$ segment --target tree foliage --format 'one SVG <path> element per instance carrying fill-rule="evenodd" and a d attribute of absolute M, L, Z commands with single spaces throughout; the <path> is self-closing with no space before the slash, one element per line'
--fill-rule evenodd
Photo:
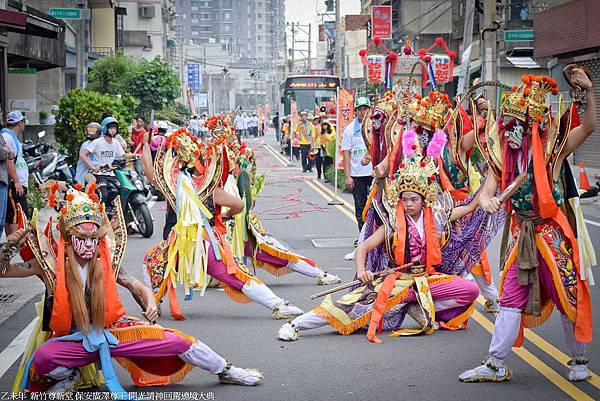
<path fill-rule="evenodd" d="M 87 125 L 91 122 L 101 122 L 102 113 L 109 112 L 119 121 L 120 131 L 125 137 L 127 133 L 127 127 L 134 117 L 137 104 L 134 98 L 130 94 L 125 94 L 119 97 L 78 88 L 68 92 L 59 102 L 59 111 L 54 132 L 61 151 L 67 155 L 71 163 L 77 162 L 79 147 L 85 137 L 84 132 Z"/>
<path fill-rule="evenodd" d="M 132 57 L 119 52 L 117 55 L 105 57 L 96 61 L 94 68 L 90 70 L 89 77 L 88 89 L 97 92 L 114 95 L 123 94 L 126 92 L 130 77 L 137 67 L 137 64 Z"/>
<path fill-rule="evenodd" d="M 138 113 L 148 116 L 151 110 L 161 110 L 165 108 L 173 107 L 175 99 L 179 96 L 180 90 L 180 82 L 169 64 L 158 56 L 151 60 L 142 59 L 138 66 L 132 72 L 128 79 L 126 91 L 139 100 L 138 109 Z"/>

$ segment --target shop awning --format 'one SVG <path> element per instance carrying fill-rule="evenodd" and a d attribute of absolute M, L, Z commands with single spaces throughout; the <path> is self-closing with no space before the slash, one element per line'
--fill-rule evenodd
<path fill-rule="evenodd" d="M 543 68 L 538 62 L 531 57 L 506 57 L 506 58 L 513 66 L 517 68 L 532 69 L 538 69 Z"/>

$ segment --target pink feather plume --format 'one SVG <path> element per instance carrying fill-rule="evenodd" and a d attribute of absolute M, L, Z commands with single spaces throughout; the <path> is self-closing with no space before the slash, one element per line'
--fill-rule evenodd
<path fill-rule="evenodd" d="M 402 150 L 405 157 L 412 157 L 415 153 L 417 142 L 418 142 L 416 130 L 411 127 L 411 129 L 402 133 Z"/>
<path fill-rule="evenodd" d="M 430 157 L 436 158 L 441 155 L 443 150 L 447 143 L 447 136 L 444 130 L 438 129 L 434 134 L 430 142 L 427 147 L 427 156 L 432 156 Z"/>

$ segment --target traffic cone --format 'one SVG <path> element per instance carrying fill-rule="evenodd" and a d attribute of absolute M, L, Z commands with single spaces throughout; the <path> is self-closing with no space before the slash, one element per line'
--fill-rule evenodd
<path fill-rule="evenodd" d="M 590 189 L 592 187 L 591 186 L 586 173 L 584 163 L 580 161 L 579 165 L 580 169 L 580 187 L 581 189 L 586 191 Z"/>

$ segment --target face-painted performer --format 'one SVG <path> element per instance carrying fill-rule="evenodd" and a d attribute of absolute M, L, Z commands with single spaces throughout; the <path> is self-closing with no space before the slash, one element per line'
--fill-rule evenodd
<path fill-rule="evenodd" d="M 592 340 L 591 304 L 588 283 L 592 278 L 588 269 L 596 261 L 578 202 L 578 196 L 566 157 L 579 147 L 595 129 L 595 101 L 589 76 L 580 68 L 572 68 L 568 78 L 580 93 L 583 108 L 581 125 L 573 103 L 565 114 L 560 101 L 557 117 L 553 116 L 545 98 L 550 94 L 558 95 L 557 82 L 547 76 L 523 76 L 521 84 L 503 98 L 497 124 L 489 112 L 484 136 L 478 139 L 490 166 L 490 175 L 483 188 L 480 199 L 481 207 L 488 211 L 495 211 L 502 207 L 496 195 L 497 188 L 506 188 L 518 174 L 525 173 L 528 179 L 511 197 L 505 206 L 511 211 L 512 225 L 508 221 L 505 227 L 512 228 L 512 239 L 502 272 L 500 306 L 489 350 L 489 357 L 482 365 L 461 374 L 458 379 L 465 382 L 506 381 L 511 377 L 511 371 L 504 362 L 512 347 L 522 344 L 523 327 L 537 327 L 549 318 L 555 306 L 560 312 L 566 341 L 571 357 L 568 378 L 572 381 L 586 380 L 590 375 L 585 354 L 586 343 Z M 506 230 L 503 245 L 507 243 L 509 234 Z"/>
<path fill-rule="evenodd" d="M 34 333 L 36 340 L 31 340 L 13 389 L 20 391 L 64 391 L 99 385 L 95 367 L 87 366 L 99 362 L 109 392 L 124 393 L 112 365 L 112 357 L 129 372 L 136 385 L 164 385 L 182 380 L 193 367 L 197 366 L 219 376 L 221 382 L 255 386 L 262 380 L 262 374 L 256 370 L 236 368 L 197 339 L 181 332 L 126 316 L 116 284 L 126 287 L 144 308 L 144 317 L 152 322 L 157 319 L 157 310 L 152 291 L 135 279 L 127 275 L 120 267 L 126 243 L 126 229 L 122 214 L 116 212 L 111 225 L 95 193 L 69 189 L 63 199 L 58 200 L 57 183 L 50 195 L 50 204 L 60 209 L 56 230 L 53 218 L 44 229 L 38 225 L 36 210 L 30 224 L 21 212 L 20 226 L 33 232 L 19 244 L 24 263 L 4 264 L 0 269 L 0 277 L 40 277 L 46 285 L 44 307 L 38 310 L 41 315 L 39 331 Z M 8 239 L 9 244 L 21 235 L 21 230 Z M 36 349 L 32 348 L 35 343 L 42 344 Z"/>
<path fill-rule="evenodd" d="M 434 160 L 439 154 L 430 153 L 428 157 L 417 153 L 417 146 L 413 143 L 408 149 L 402 160 L 388 177 L 378 196 L 373 199 L 373 206 L 382 225 L 357 248 L 355 263 L 358 277 L 364 284 L 333 303 L 329 297 L 320 306 L 282 326 L 279 332 L 279 339 L 287 341 L 298 340 L 299 331 L 316 328 L 329 324 L 342 334 L 349 334 L 369 323 L 368 339 L 377 342 L 375 332 L 378 326 L 387 331 L 394 331 L 393 335 L 431 333 L 436 325 L 451 329 L 465 328 L 475 300 L 479 293 L 476 285 L 458 276 L 440 273 L 454 269 L 461 271 L 474 265 L 494 234 L 479 228 L 486 225 L 490 216 L 480 211 L 474 212 L 477 202 L 473 200 L 465 205 L 455 205 L 448 193 L 442 193 L 437 182 L 437 166 Z M 395 272 L 382 279 L 374 280 L 373 271 L 381 271 L 388 267 L 395 268 L 408 262 L 414 262 L 422 266 L 419 270 Z M 422 327 L 418 330 L 402 330 L 401 326 L 408 311 Z M 378 247 L 383 247 L 387 258 L 367 260 L 367 256 Z M 477 224 L 472 230 L 467 223 Z"/>
<path fill-rule="evenodd" d="M 179 310 L 173 284 L 178 282 L 184 286 L 187 301 L 193 297 L 193 288 L 199 288 L 202 296 L 208 283 L 208 276 L 219 281 L 230 298 L 239 303 L 256 302 L 271 310 L 275 319 L 282 319 L 301 315 L 303 311 L 276 295 L 247 269 L 239 258 L 235 257 L 226 236 L 226 229 L 221 211 L 224 206 L 229 209 L 227 218 L 242 212 L 244 206 L 239 196 L 229 194 L 223 189 L 235 161 L 228 158 L 226 135 L 219 135 L 210 143 L 204 144 L 184 129 L 180 129 L 170 136 L 166 143 L 166 151 L 157 153 L 153 171 L 150 175 L 173 209 L 177 211 L 177 221 L 168 238 L 150 249 L 146 255 L 145 266 L 158 301 L 168 292 L 172 316 L 177 319 L 185 319 Z M 220 121 L 218 129 L 231 131 Z"/>

